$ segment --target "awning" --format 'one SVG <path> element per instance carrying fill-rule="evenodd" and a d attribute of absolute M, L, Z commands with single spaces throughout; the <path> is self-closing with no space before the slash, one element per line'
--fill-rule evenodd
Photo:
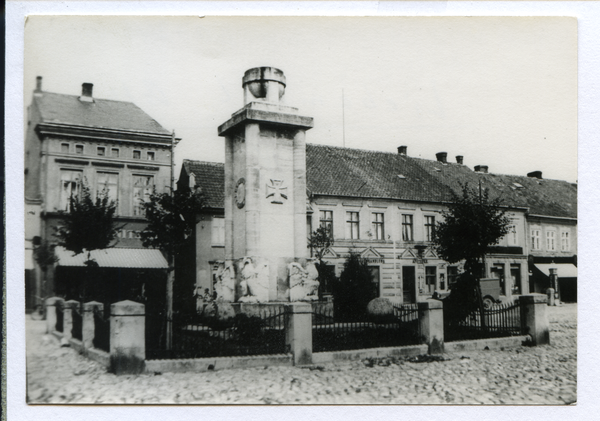
<path fill-rule="evenodd" d="M 110 268 L 127 268 L 150 269 L 164 269 L 168 268 L 167 261 L 159 250 L 153 249 L 112 248 L 109 249 L 95 250 L 91 252 L 91 257 L 98 263 L 99 267 Z M 74 256 L 72 252 L 60 247 L 55 247 L 55 254 L 60 260 L 56 263 L 60 266 L 75 267 L 85 267 L 84 263 L 87 259 L 87 251 Z"/>
<path fill-rule="evenodd" d="M 535 266 L 543 273 L 548 276 L 550 275 L 550 268 L 557 268 L 557 273 L 559 278 L 577 278 L 577 269 L 576 265 L 564 263 L 560 264 L 542 264 L 536 263 Z"/>

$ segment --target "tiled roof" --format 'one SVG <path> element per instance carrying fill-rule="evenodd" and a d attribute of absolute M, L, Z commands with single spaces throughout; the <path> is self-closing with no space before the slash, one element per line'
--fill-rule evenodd
<path fill-rule="evenodd" d="M 450 199 L 449 188 L 442 183 L 406 156 L 398 154 L 320 145 L 308 144 L 306 152 L 307 180 L 307 189 L 314 194 L 374 198 L 391 198 L 415 201 L 438 202 Z"/>
<path fill-rule="evenodd" d="M 546 179 L 538 179 L 533 177 L 475 172 L 463 165 L 452 163 L 445 163 L 417 158 L 409 158 L 449 187 L 457 194 L 461 194 L 461 184 L 469 183 L 470 187 L 477 187 L 480 181 L 483 188 L 489 188 L 491 198 L 500 197 L 503 203 L 509 206 L 527 208 L 531 214 L 559 217 L 577 218 L 577 185 L 566 181 Z"/>
<path fill-rule="evenodd" d="M 205 198 L 207 207 L 212 208 L 224 208 L 224 164 L 222 163 L 189 160 L 185 159 L 183 162 L 183 169 L 188 175 L 193 174 L 195 178 L 196 185 L 200 186 Z"/>
<path fill-rule="evenodd" d="M 94 102 L 81 102 L 78 96 L 45 92 L 40 96 L 33 97 L 44 123 L 58 123 L 99 128 L 119 129 L 136 131 L 157 134 L 169 134 L 169 132 L 136 105 L 130 102 L 125 102 L 94 98 Z"/>
<path fill-rule="evenodd" d="M 569 182 L 520 176 L 475 172 L 465 165 L 453 163 L 444 163 L 392 153 L 307 144 L 306 154 L 307 178 L 307 188 L 312 194 L 321 195 L 372 198 L 383 198 L 427 202 L 442 202 L 452 200 L 451 191 L 461 195 L 461 184 L 469 183 L 470 187 L 477 187 L 480 180 L 483 188 L 489 188 L 491 198 L 500 197 L 507 206 L 527 208 L 531 214 L 573 218 L 577 218 L 577 185 Z M 224 164 L 220 163 L 184 160 L 183 167 L 188 174 L 194 174 L 197 185 L 201 186 L 210 207 L 224 208 Z"/>

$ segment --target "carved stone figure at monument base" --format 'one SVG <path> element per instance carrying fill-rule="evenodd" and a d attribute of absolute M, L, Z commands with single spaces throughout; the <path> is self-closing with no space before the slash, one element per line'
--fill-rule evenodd
<path fill-rule="evenodd" d="M 217 295 L 216 300 L 220 302 L 233 302 L 235 299 L 235 270 L 233 264 L 230 262 L 220 262 L 217 274 L 217 281 L 215 282 L 214 289 Z"/>
<path fill-rule="evenodd" d="M 290 301 L 309 301 L 318 300 L 318 286 L 319 288 L 318 273 L 314 261 L 310 260 L 305 270 L 298 262 L 293 262 L 288 265 L 288 271 L 290 290 Z"/>
<path fill-rule="evenodd" d="M 259 263 L 257 268 L 252 259 L 246 256 L 239 264 L 241 279 L 240 285 L 242 294 L 238 301 L 241 302 L 267 302 L 269 297 L 268 293 L 269 277 L 269 268 L 266 262 Z"/>

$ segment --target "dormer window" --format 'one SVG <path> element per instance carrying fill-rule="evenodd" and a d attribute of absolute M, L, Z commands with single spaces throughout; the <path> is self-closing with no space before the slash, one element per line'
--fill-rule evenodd
<path fill-rule="evenodd" d="M 97 155 L 100 156 L 105 156 L 106 154 L 106 148 L 104 147 L 97 147 Z"/>
<path fill-rule="evenodd" d="M 141 159 L 141 151 L 137 150 L 134 150 L 133 153 L 133 159 Z"/>
<path fill-rule="evenodd" d="M 154 161 L 155 159 L 155 152 L 152 151 L 148 151 L 147 154 L 147 160 L 150 161 Z"/>

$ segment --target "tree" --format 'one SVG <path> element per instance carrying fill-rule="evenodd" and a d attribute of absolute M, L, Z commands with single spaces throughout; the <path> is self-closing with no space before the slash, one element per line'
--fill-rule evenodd
<path fill-rule="evenodd" d="M 323 291 L 329 290 L 327 288 L 335 282 L 335 271 L 322 260 L 325 251 L 334 244 L 330 228 L 326 227 L 320 227 L 314 230 L 308 240 L 308 246 L 317 261 L 316 265 L 319 276 L 319 299 L 323 299 Z"/>
<path fill-rule="evenodd" d="M 377 296 L 371 278 L 371 274 L 366 260 L 360 257 L 358 253 L 351 251 L 347 259 L 344 264 L 344 268 L 339 279 L 336 279 L 333 284 L 333 289 L 335 312 L 336 317 L 340 320 L 359 319 L 365 316 L 368 302 Z"/>
<path fill-rule="evenodd" d="M 76 255 L 87 252 L 87 257 L 85 261 L 86 268 L 86 276 L 82 284 L 81 299 L 85 301 L 88 298 L 86 294 L 87 286 L 90 282 L 91 268 L 98 266 L 96 261 L 91 258 L 91 251 L 108 248 L 113 245 L 120 227 L 116 225 L 115 217 L 117 202 L 111 199 L 106 188 L 101 191 L 93 198 L 90 189 L 86 184 L 82 183 L 81 195 L 72 195 L 69 200 L 69 210 L 60 212 L 63 218 L 62 224 L 55 228 L 55 236 L 58 244 Z"/>
<path fill-rule="evenodd" d="M 456 290 L 461 290 L 460 297 L 474 296 L 468 292 L 474 288 L 481 314 L 482 323 L 484 323 L 483 308 L 479 281 L 482 275 L 482 270 L 485 266 L 485 258 L 490 246 L 497 244 L 509 231 L 508 226 L 510 221 L 506 216 L 506 209 L 501 207 L 501 198 L 491 200 L 489 196 L 489 189 L 482 189 L 480 185 L 478 190 L 469 188 L 468 183 L 462 186 L 462 196 L 454 195 L 452 202 L 448 204 L 448 210 L 442 212 L 444 220 L 437 223 L 432 239 L 437 252 L 440 257 L 450 263 L 454 263 L 465 260 L 465 276 L 459 277 Z M 460 298 L 464 308 L 470 304 L 464 302 L 465 298 Z M 449 304 L 455 300 L 449 300 Z"/>
<path fill-rule="evenodd" d="M 169 266 L 167 280 L 167 319 L 171 321 L 173 310 L 173 286 L 175 282 L 175 257 L 181 255 L 192 239 L 197 215 L 204 205 L 203 195 L 199 192 L 179 191 L 173 191 L 173 194 L 152 192 L 148 201 L 144 203 L 145 214 L 148 224 L 141 234 L 142 243 L 144 247 L 155 248 L 159 249 L 166 254 Z M 167 341 L 167 348 L 170 349 L 171 339 L 171 326 L 168 322 L 166 335 Z"/>

